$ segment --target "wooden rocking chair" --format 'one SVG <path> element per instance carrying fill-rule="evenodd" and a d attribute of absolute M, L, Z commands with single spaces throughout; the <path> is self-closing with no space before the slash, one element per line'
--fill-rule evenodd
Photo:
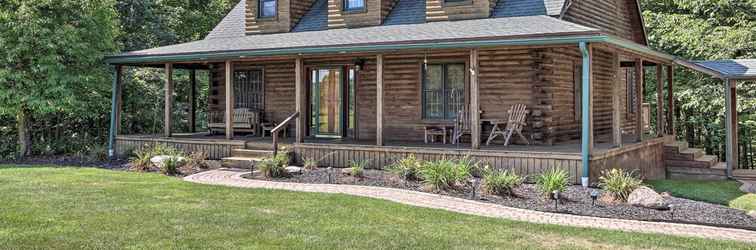
<path fill-rule="evenodd" d="M 514 132 L 529 145 L 530 141 L 521 133 L 523 126 L 526 126 L 526 119 L 529 112 L 524 104 L 517 104 L 512 106 L 508 112 L 508 118 L 506 124 L 506 128 L 503 130 L 500 129 L 499 124 L 495 123 L 493 128 L 486 143 L 488 145 L 490 145 L 491 141 L 499 135 L 503 135 L 505 139 L 504 146 L 509 145 L 511 137 Z"/>
<path fill-rule="evenodd" d="M 452 144 L 456 144 L 459 143 L 461 137 L 466 134 L 472 135 L 472 128 L 470 118 L 469 110 L 466 108 L 463 110 L 458 111 L 458 113 L 454 123 L 454 127 L 452 139 Z"/>

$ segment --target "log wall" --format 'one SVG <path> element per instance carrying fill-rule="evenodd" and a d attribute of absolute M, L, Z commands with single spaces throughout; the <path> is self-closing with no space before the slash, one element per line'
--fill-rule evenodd
<path fill-rule="evenodd" d="M 328 28 L 350 28 L 380 25 L 392 9 L 398 0 L 365 0 L 366 10 L 358 11 L 343 11 L 344 0 L 328 0 Z"/>
<path fill-rule="evenodd" d="M 570 7 L 564 15 L 565 20 L 592 27 L 604 30 L 609 33 L 642 44 L 646 45 L 645 33 L 637 4 L 637 0 L 597 0 L 595 1 L 573 1 Z"/>
<path fill-rule="evenodd" d="M 469 0 L 456 3 L 447 3 L 443 0 L 426 0 L 426 21 L 430 22 L 435 21 L 441 21 L 460 20 L 467 19 L 488 18 L 491 16 L 491 12 L 495 4 L 495 1 L 489 0 Z"/>
<path fill-rule="evenodd" d="M 310 9 L 315 0 L 277 0 L 277 12 L 275 17 L 258 17 L 258 0 L 242 0 L 246 1 L 245 28 L 246 34 L 248 35 L 264 33 L 274 33 L 289 32 Z"/>

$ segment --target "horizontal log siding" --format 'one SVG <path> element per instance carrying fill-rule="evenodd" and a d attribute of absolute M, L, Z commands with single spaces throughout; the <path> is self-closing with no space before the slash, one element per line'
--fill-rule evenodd
<path fill-rule="evenodd" d="M 244 143 L 240 141 L 206 140 L 186 140 L 167 138 L 148 138 L 126 137 L 119 137 L 116 140 L 117 155 L 123 159 L 129 157 L 129 153 L 135 150 L 139 150 L 149 146 L 153 146 L 157 144 L 162 144 L 170 146 L 183 151 L 187 154 L 190 154 L 194 152 L 207 152 L 210 160 L 219 160 L 222 158 L 231 156 L 231 150 L 239 148 L 244 148 Z"/>
<path fill-rule="evenodd" d="M 553 167 L 562 168 L 570 172 L 572 184 L 580 183 L 579 179 L 582 174 L 580 166 L 580 158 L 578 154 L 557 154 L 553 153 L 489 151 L 477 150 L 431 149 L 427 148 L 385 147 L 358 145 L 341 145 L 306 143 L 294 146 L 295 158 L 298 163 L 302 162 L 304 158 L 318 159 L 321 166 L 328 166 L 338 168 L 349 167 L 349 162 L 353 160 L 368 162 L 368 168 L 384 168 L 409 155 L 414 155 L 421 160 L 458 159 L 469 155 L 473 160 L 480 161 L 482 165 L 488 165 L 495 168 L 512 170 L 521 175 L 533 176 Z"/>
<path fill-rule="evenodd" d="M 615 84 L 615 75 L 616 75 L 614 54 L 610 51 L 598 49 L 594 49 L 593 56 L 593 102 L 594 122 L 593 126 L 596 142 L 610 142 L 612 125 L 613 109 L 612 103 L 613 87 Z"/>
<path fill-rule="evenodd" d="M 580 53 L 576 45 L 571 47 L 553 48 L 549 48 L 543 49 L 540 53 L 542 58 L 541 71 L 542 83 L 540 89 L 542 97 L 537 100 L 540 107 L 544 112 L 546 133 L 546 142 L 559 142 L 579 139 L 579 131 L 580 117 L 575 117 L 575 87 L 576 79 L 575 70 L 580 67 L 582 60 Z"/>
<path fill-rule="evenodd" d="M 570 7 L 564 17 L 565 20 L 600 29 L 617 36 L 643 44 L 645 44 L 645 40 L 643 37 L 643 29 L 635 0 L 597 0 L 595 1 L 573 1 Z"/>
<path fill-rule="evenodd" d="M 437 21 L 460 20 L 469 19 L 486 18 L 490 17 L 492 9 L 491 4 L 492 0 L 469 0 L 471 4 L 461 4 L 457 5 L 453 4 L 447 4 L 442 0 L 426 0 L 426 21 Z"/>

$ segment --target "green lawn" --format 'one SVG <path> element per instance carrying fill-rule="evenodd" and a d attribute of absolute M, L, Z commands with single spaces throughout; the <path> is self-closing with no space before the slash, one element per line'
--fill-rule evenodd
<path fill-rule="evenodd" d="M 621 232 L 524 223 L 466 215 L 439 210 L 413 207 L 380 200 L 340 195 L 232 188 L 194 184 L 158 175 L 83 168 L 55 168 L 47 167 L 25 168 L 0 165 L 0 249 L 33 248 L 51 249 L 110 248 L 155 249 L 178 248 L 202 248 L 225 249 L 252 248 L 386 249 L 405 248 L 440 249 L 555 249 L 677 249 L 684 248 L 707 249 L 746 249 L 748 245 L 741 243 Z"/>
<path fill-rule="evenodd" d="M 749 194 L 738 190 L 741 184 L 736 181 L 704 181 L 682 180 L 659 180 L 655 181 L 647 181 L 657 192 L 669 192 L 674 196 L 688 199 L 720 204 L 748 211 L 752 210 L 756 210 L 756 194 Z"/>

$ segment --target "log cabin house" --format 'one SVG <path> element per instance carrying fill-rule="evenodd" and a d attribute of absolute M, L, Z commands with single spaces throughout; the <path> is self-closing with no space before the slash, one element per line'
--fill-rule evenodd
<path fill-rule="evenodd" d="M 411 153 L 422 159 L 469 156 L 492 166 L 530 175 L 555 166 L 569 170 L 575 183 L 595 182 L 601 170 L 616 167 L 638 170 L 644 178 L 665 178 L 665 165 L 714 167 L 718 160 L 675 142 L 672 99 L 675 57 L 649 48 L 638 0 L 241 0 L 204 40 L 120 54 L 106 58 L 115 68 L 110 155 L 122 154 L 126 148 L 163 142 L 187 151 L 208 151 L 211 157 L 230 163 L 253 160 L 286 144 L 299 162 L 306 156 L 321 160 L 320 164 L 343 168 L 352 160 L 366 160 L 374 167 L 387 165 Z M 165 69 L 165 133 L 158 135 L 119 135 L 122 67 L 157 67 Z M 209 71 L 208 112 L 218 132 L 172 131 L 173 70 Z M 515 104 L 525 104 L 529 112 L 522 132 L 526 140 L 513 136 L 513 145 L 503 146 L 501 136 L 487 146 L 492 121 L 508 118 L 507 111 Z M 461 110 L 469 110 L 470 134 L 459 143 L 426 142 L 425 127 L 452 125 Z M 658 94 L 654 105 L 648 105 L 641 94 L 648 72 L 655 72 Z M 273 122 L 266 128 L 277 135 L 262 137 L 263 131 L 237 119 L 247 113 L 241 119 Z M 652 108 L 658 115 L 654 122 L 647 119 Z M 190 122 L 194 128 L 195 117 L 192 103 Z M 192 97 L 196 88 L 192 76 Z"/>

